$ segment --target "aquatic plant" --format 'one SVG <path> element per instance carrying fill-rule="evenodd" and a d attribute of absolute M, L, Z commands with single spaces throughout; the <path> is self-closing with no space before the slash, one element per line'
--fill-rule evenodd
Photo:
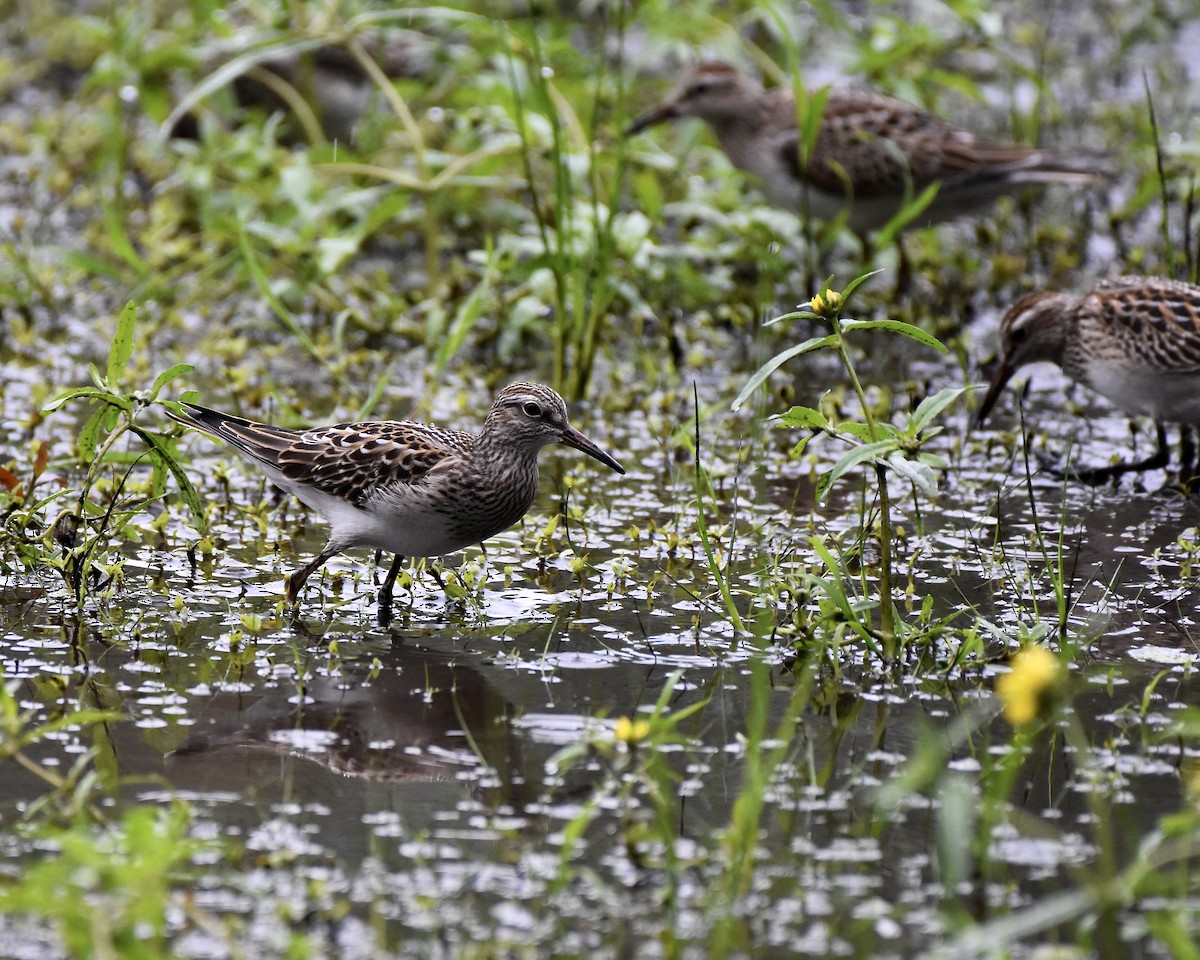
<path fill-rule="evenodd" d="M 130 301 L 116 319 L 105 373 L 90 367 L 93 386 L 70 389 L 45 406 L 43 413 L 53 414 L 74 401 L 90 401 L 93 409 L 77 435 L 76 457 L 85 470 L 77 486 L 67 486 L 44 498 L 33 499 L 33 484 L 39 475 L 36 465 L 32 481 L 8 516 L 8 538 L 24 561 L 44 565 L 60 572 L 81 617 L 86 600 L 112 594 L 121 577 L 123 543 L 141 538 L 133 522 L 166 493 L 168 477 L 173 477 L 181 496 L 198 522 L 203 523 L 204 511 L 199 495 L 162 435 L 140 423 L 140 417 L 171 381 L 192 369 L 190 364 L 177 363 L 157 376 L 149 388 L 130 392 L 122 391 L 135 345 L 137 305 Z M 121 450 L 118 442 L 131 435 L 142 442 L 138 449 Z M 60 501 L 67 503 L 53 518 L 50 509 L 61 507 Z"/>
<path fill-rule="evenodd" d="M 961 434 L 962 409 L 938 393 L 974 378 L 997 305 L 1028 284 L 1076 288 L 1116 262 L 1157 273 L 1184 268 L 1195 244 L 1193 92 L 1178 83 L 1191 12 L 1163 7 L 1151 24 L 1128 3 L 1052 11 L 972 0 L 930 9 L 741 1 L 688 10 L 656 0 L 489 18 L 447 7 L 187 1 L 103 7 L 18 4 L 3 26 L 5 170 L 0 267 L 3 445 L 0 455 L 0 633 L 4 634 L 2 901 L 14 952 L 286 956 L 757 955 L 1031 954 L 1048 949 L 1107 957 L 1192 957 L 1196 930 L 1195 504 L 1137 488 L 1083 492 L 1038 474 L 1037 437 L 1020 428 Z M 582 396 L 635 464 L 627 485 L 576 484 L 557 462 L 534 517 L 436 587 L 416 576 L 408 609 L 387 632 L 362 615 L 370 564 L 341 566 L 310 625 L 280 615 L 276 572 L 317 533 L 303 512 L 216 450 L 187 465 L 198 505 L 173 471 L 174 437 L 158 433 L 151 386 L 179 360 L 212 401 L 297 421 L 436 410 L 435 422 L 470 424 L 496 382 L 534 374 Z M 835 301 L 822 275 L 850 276 L 891 262 L 880 248 L 859 268 L 841 223 L 819 224 L 767 206 L 698 127 L 624 144 L 627 91 L 708 50 L 806 93 L 808 131 L 833 71 L 1021 141 L 1120 145 L 1118 188 L 1069 207 L 1011 198 L 982 220 L 905 237 L 915 269 L 908 295 L 865 284 Z M 328 137 L 310 70 L 324 46 L 349 52 L 375 104 L 352 142 Z M 1014 728 L 1001 711 L 1013 652 L 1043 646 L 1064 676 Z M 430 57 L 419 78 L 380 76 L 370 34 L 377 27 L 415 38 Z M 225 743 L 223 721 L 252 722 L 275 693 L 298 708 L 284 728 L 252 746 Z M 760 362 L 809 337 L 827 342 L 788 355 L 735 416 L 724 411 Z M 236 72 L 274 84 L 280 108 L 243 110 L 231 96 Z M 950 353 L 855 322 L 885 316 L 937 335 Z M 166 140 L 162 124 L 181 103 L 200 117 L 200 140 Z M 817 294 L 802 318 L 766 325 L 799 290 Z M 213 753 L 162 759 L 190 737 L 209 734 Z M 266 77 L 266 59 L 284 54 L 298 65 L 291 81 Z M 1129 651 L 1157 644 L 1174 658 L 1146 664 Z M 1039 430 L 1068 437 L 1078 428 L 1040 417 Z M 323 693 L 338 707 L 329 729 L 318 724 Z M 121 305 L 139 303 L 129 349 Z M 1146 65 L 1157 118 L 1139 95 Z M 456 681 L 436 679 L 438 661 L 457 665 Z M 417 691 L 412 710 L 398 710 L 396 691 Z"/>
<path fill-rule="evenodd" d="M 880 330 L 898 334 L 945 354 L 947 348 L 936 338 L 912 324 L 895 320 L 855 320 L 841 316 L 855 290 L 870 277 L 862 274 L 841 292 L 830 289 L 828 281 L 805 308 L 773 319 L 769 323 L 802 320 L 828 323 L 831 333 L 810 338 L 779 353 L 760 367 L 749 379 L 732 406 L 736 411 L 773 373 L 789 360 L 826 348 L 835 351 L 859 406 L 860 418 L 833 421 L 816 406 L 797 405 L 773 418 L 781 427 L 811 431 L 810 437 L 824 435 L 848 445 L 850 449 L 818 477 L 817 501 L 825 499 L 836 482 L 857 468 L 866 466 L 873 475 L 878 506 L 879 596 L 870 599 L 865 581 L 861 583 L 865 601 L 858 605 L 849 600 L 850 579 L 822 541 L 811 543 L 833 575 L 832 582 L 818 577 L 809 582 L 822 588 L 858 628 L 860 638 L 887 661 L 895 661 L 909 640 L 897 625 L 893 559 L 893 507 L 888 485 L 890 475 L 908 483 L 916 494 L 931 497 L 937 494 L 937 474 L 948 465 L 942 456 L 922 449 L 926 442 L 944 429 L 933 421 L 964 394 L 968 388 L 947 387 L 926 398 L 898 425 L 879 415 L 866 396 L 847 338 L 866 331 Z M 811 438 L 800 439 L 791 454 L 799 457 Z M 879 620 L 875 624 L 867 615 L 872 608 L 878 608 Z M 864 540 L 867 535 L 865 511 L 861 518 Z"/>
<path fill-rule="evenodd" d="M 66 828 L 47 833 L 44 839 L 55 850 L 27 870 L 18 883 L 0 883 L 0 911 L 46 920 L 70 957 L 105 956 L 150 960 L 165 955 L 173 925 L 170 914 L 178 911 L 203 924 L 205 919 L 188 900 L 179 870 L 198 852 L 216 846 L 190 837 L 191 811 L 184 803 L 165 808 L 134 806 L 116 822 L 97 829 L 84 819 Z"/>

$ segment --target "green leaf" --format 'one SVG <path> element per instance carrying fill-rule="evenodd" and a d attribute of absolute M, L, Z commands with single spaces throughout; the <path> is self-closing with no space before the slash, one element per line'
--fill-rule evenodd
<path fill-rule="evenodd" d="M 193 370 L 193 365 L 186 363 L 177 363 L 164 372 L 160 373 L 154 382 L 148 400 L 153 401 L 164 386 L 175 378 Z"/>
<path fill-rule="evenodd" d="M 842 322 L 843 332 L 873 329 L 885 329 L 908 337 L 927 346 L 931 347 L 944 354 L 948 352 L 948 348 L 935 337 L 920 328 L 906 322 L 888 319 L 880 320 L 848 320 Z"/>
<path fill-rule="evenodd" d="M 934 418 L 953 403 L 969 389 L 948 387 L 931 396 L 924 398 L 909 418 L 908 428 L 911 433 L 918 433 Z"/>
<path fill-rule="evenodd" d="M 344 235 L 319 238 L 314 249 L 319 271 L 326 276 L 333 275 L 352 257 L 359 251 L 362 242 L 357 238 Z"/>
<path fill-rule="evenodd" d="M 284 60 L 327 45 L 328 41 L 323 37 L 271 44 L 254 48 L 226 62 L 183 97 L 161 126 L 163 131 L 170 131 L 178 121 L 209 95 L 225 86 L 258 64 L 270 60 Z"/>
<path fill-rule="evenodd" d="M 768 326 L 785 321 L 800 319 L 820 319 L 819 315 L 810 310 L 799 310 L 769 319 L 763 322 L 763 326 Z"/>
<path fill-rule="evenodd" d="M 371 391 L 367 398 L 356 412 L 355 419 L 359 421 L 369 419 L 373 411 L 382 398 L 396 366 L 396 362 L 394 361 L 379 374 L 374 383 Z"/>
<path fill-rule="evenodd" d="M 937 495 L 937 474 L 929 465 L 906 458 L 900 451 L 896 451 L 886 459 L 887 465 L 901 476 L 909 480 L 923 493 L 931 497 Z"/>
<path fill-rule="evenodd" d="M 862 601 L 856 606 L 845 591 L 843 582 L 853 582 L 844 565 L 833 554 L 821 538 L 815 536 L 809 538 L 809 543 L 833 576 L 826 578 L 810 575 L 808 582 L 819 587 L 822 593 L 836 606 L 845 622 L 868 644 L 873 644 L 873 638 L 863 621 L 861 613 L 875 606 L 871 601 Z"/>
<path fill-rule="evenodd" d="M 826 430 L 830 428 L 830 424 L 827 418 L 820 411 L 810 407 L 802 406 L 794 406 L 784 413 L 772 418 L 773 421 L 784 427 Z"/>
<path fill-rule="evenodd" d="M 822 501 L 829 490 L 836 482 L 850 470 L 864 462 L 876 460 L 888 450 L 895 449 L 895 440 L 888 439 L 860 445 L 847 452 L 834 466 L 830 471 L 820 477 L 817 490 L 818 500 Z"/>
<path fill-rule="evenodd" d="M 875 241 L 882 248 L 892 243 L 903 228 L 923 212 L 933 202 L 940 186 L 939 181 L 930 184 L 919 194 L 910 200 L 881 228 L 876 236 Z"/>
<path fill-rule="evenodd" d="M 414 21 L 422 17 L 434 23 L 447 23 L 472 22 L 490 24 L 495 23 L 481 14 L 438 6 L 408 7 L 401 9 L 373 10 L 356 15 L 347 21 L 347 32 L 353 36 L 365 26 L 391 22 L 397 20 L 408 26 Z"/>
<path fill-rule="evenodd" d="M 809 339 L 796 346 L 782 352 L 768 361 L 753 374 L 748 382 L 731 406 L 731 410 L 737 411 L 755 390 L 777 369 L 788 360 L 808 352 L 826 347 L 836 343 L 837 337 L 833 334 L 822 337 Z"/>
<path fill-rule="evenodd" d="M 160 437 L 133 424 L 130 429 L 135 433 L 160 457 L 163 464 L 176 479 L 182 498 L 194 517 L 198 529 L 203 533 L 206 529 L 206 518 L 203 504 L 198 493 L 186 473 L 175 458 L 169 448 Z"/>
<path fill-rule="evenodd" d="M 127 366 L 132 354 L 137 313 L 137 303 L 131 300 L 125 306 L 119 315 L 109 354 L 106 376 L 108 385 L 114 387 L 119 381 Z"/>
<path fill-rule="evenodd" d="M 249 238 L 248 230 L 258 225 L 247 225 L 244 221 L 238 220 L 238 241 L 243 260 L 252 279 L 262 295 L 267 301 L 275 315 L 285 327 L 312 356 L 324 365 L 327 365 L 315 344 L 305 331 L 298 325 L 291 313 L 273 290 L 268 275 L 258 260 Z"/>
<path fill-rule="evenodd" d="M 856 421 L 845 421 L 836 425 L 835 431 L 840 434 L 849 434 L 864 443 L 868 443 L 873 442 L 876 438 L 872 432 L 872 428 L 867 424 Z"/>
<path fill-rule="evenodd" d="M 797 158 L 800 163 L 805 163 L 812 155 L 820 128 L 820 122 L 824 114 L 831 88 L 827 85 L 803 97 L 797 97 L 797 120 L 801 135 L 801 144 L 803 148 L 803 156 Z"/>
<path fill-rule="evenodd" d="M 841 293 L 842 303 L 844 304 L 857 289 L 860 286 L 872 277 L 883 272 L 881 269 L 862 274 L 851 281 Z"/>
<path fill-rule="evenodd" d="M 95 455 L 99 445 L 99 436 L 103 427 L 103 422 L 110 408 L 106 405 L 98 408 L 81 429 L 79 434 L 77 443 L 80 460 L 84 462 L 89 462 L 95 459 Z"/>
<path fill-rule="evenodd" d="M 130 239 L 124 222 L 122 205 L 110 197 L 106 197 L 102 204 L 102 213 L 111 245 L 119 257 L 132 268 L 139 278 L 144 277 L 147 272 L 147 268 Z"/>
<path fill-rule="evenodd" d="M 462 346 L 483 313 L 492 286 L 494 262 L 490 258 L 480 280 L 457 311 L 449 329 L 440 336 L 440 342 L 434 358 L 434 382 L 438 379 L 450 361 Z"/>
<path fill-rule="evenodd" d="M 122 396 L 103 390 L 95 388 L 77 388 L 60 396 L 43 407 L 41 412 L 46 413 L 54 412 L 66 403 L 74 399 L 85 398 L 96 399 L 125 411 L 132 410 L 133 402 L 131 398 Z"/>
<path fill-rule="evenodd" d="M 149 455 L 152 467 L 151 477 L 148 487 L 148 496 L 154 499 L 162 497 L 166 493 L 168 467 L 163 457 L 152 451 Z"/>
<path fill-rule="evenodd" d="M 114 280 L 125 280 L 128 276 L 116 266 L 101 258 L 85 252 L 55 248 L 50 248 L 62 257 L 62 261 L 91 275 L 103 277 Z"/>

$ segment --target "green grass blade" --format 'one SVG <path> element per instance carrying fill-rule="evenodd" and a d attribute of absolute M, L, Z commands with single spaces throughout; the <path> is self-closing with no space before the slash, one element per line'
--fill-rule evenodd
<path fill-rule="evenodd" d="M 922 400 L 909 419 L 909 431 L 916 433 L 922 431 L 930 422 L 958 399 L 971 388 L 955 387 L 947 387 Z"/>
<path fill-rule="evenodd" d="M 167 370 L 159 374 L 152 386 L 151 391 L 150 400 L 156 399 L 158 394 L 165 385 L 180 376 L 193 370 L 193 365 L 182 362 L 174 365 Z"/>
<path fill-rule="evenodd" d="M 129 428 L 150 447 L 160 457 L 163 464 L 175 478 L 182 498 L 192 514 L 198 529 L 204 534 L 207 524 L 203 503 L 195 487 L 168 447 L 159 436 L 144 430 L 135 424 Z"/>
<path fill-rule="evenodd" d="M 110 392 L 96 388 L 86 387 L 68 391 L 47 404 L 42 409 L 42 413 L 52 413 L 71 400 L 82 398 L 95 399 L 127 411 L 132 409 L 133 403 L 129 398 L 117 395 Z"/>
<path fill-rule="evenodd" d="M 270 281 L 258 260 L 250 241 L 245 222 L 238 220 L 238 241 L 243 260 L 255 284 L 283 325 L 312 356 L 324 365 L 326 365 L 315 344 L 305 331 L 298 325 L 288 309 L 271 288 Z"/>
<path fill-rule="evenodd" d="M 224 87 L 253 67 L 270 60 L 283 60 L 329 45 L 325 37 L 290 41 L 260 46 L 230 60 L 216 70 L 185 95 L 163 123 L 162 131 L 170 131 L 180 119 L 211 94 Z"/>

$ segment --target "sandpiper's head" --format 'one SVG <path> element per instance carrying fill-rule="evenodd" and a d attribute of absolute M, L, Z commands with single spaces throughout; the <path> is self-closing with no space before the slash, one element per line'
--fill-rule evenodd
<path fill-rule="evenodd" d="M 519 381 L 506 387 L 496 397 L 484 427 L 485 433 L 501 437 L 506 446 L 530 449 L 535 452 L 548 444 L 558 442 L 578 449 L 621 474 L 625 473 L 624 468 L 610 455 L 570 424 L 565 402 L 559 394 L 544 385 Z"/>
<path fill-rule="evenodd" d="M 670 95 L 661 103 L 633 121 L 625 131 L 627 136 L 635 134 L 653 125 L 680 117 L 695 115 L 717 126 L 746 117 L 749 105 L 748 100 L 761 91 L 757 84 L 743 75 L 731 65 L 718 61 L 706 61 L 689 68 Z"/>
<path fill-rule="evenodd" d="M 1021 298 L 1005 315 L 1000 324 L 1000 358 L 976 418 L 976 425 L 983 422 L 1011 377 L 1024 365 L 1046 360 L 1062 367 L 1069 329 L 1070 311 L 1077 302 L 1077 298 L 1069 294 L 1036 291 Z"/>

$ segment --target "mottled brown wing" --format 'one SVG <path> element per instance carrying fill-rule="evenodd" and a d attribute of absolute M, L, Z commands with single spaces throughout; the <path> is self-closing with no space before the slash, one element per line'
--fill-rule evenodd
<path fill-rule="evenodd" d="M 462 455 L 473 439 L 471 435 L 433 429 L 419 424 L 388 421 L 384 422 L 341 424 L 303 432 L 277 457 L 276 466 L 284 477 L 308 484 L 326 493 L 360 505 L 380 488 L 417 483 L 441 463 Z"/>
<path fill-rule="evenodd" d="M 806 174 L 814 186 L 831 193 L 846 192 L 860 198 L 897 195 L 910 188 L 918 191 L 936 181 L 950 181 L 991 171 L 1000 176 L 1029 161 L 1037 152 L 1025 146 L 985 142 L 939 118 L 908 103 L 869 91 L 833 90 L 823 113 L 821 130 Z M 799 176 L 797 132 L 790 143 L 782 145 L 786 164 Z"/>
<path fill-rule="evenodd" d="M 1100 282 L 1091 296 L 1105 302 L 1097 307 L 1112 323 L 1127 332 L 1129 338 L 1139 341 L 1146 360 L 1152 365 L 1165 371 L 1188 374 L 1200 373 L 1200 287 L 1180 281 L 1154 277 L 1128 276 Z"/>

